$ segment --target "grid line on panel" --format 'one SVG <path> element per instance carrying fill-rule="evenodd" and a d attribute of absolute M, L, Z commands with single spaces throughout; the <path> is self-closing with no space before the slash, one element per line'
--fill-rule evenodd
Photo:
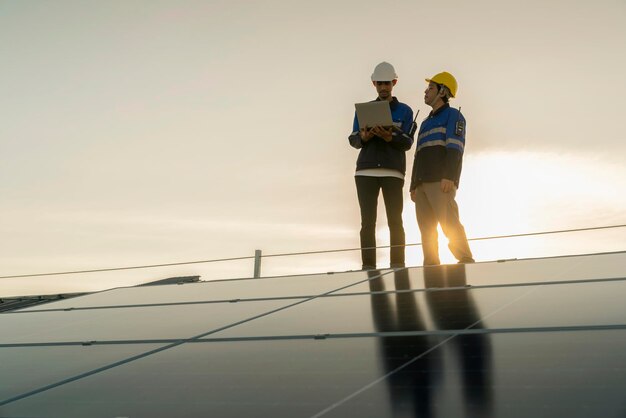
<path fill-rule="evenodd" d="M 312 418 L 318 418 L 334 410 L 365 391 L 404 369 L 424 356 L 457 337 L 460 334 L 456 333 L 448 337 L 439 343 L 420 354 L 388 373 L 348 395 L 321 411 L 311 417 Z M 483 317 L 478 319 L 463 329 L 466 330 L 471 328 L 481 323 L 485 319 L 491 316 L 524 298 L 533 292 L 536 288 L 531 288 L 526 292 Z"/>
<path fill-rule="evenodd" d="M 211 330 L 189 338 L 180 340 L 152 350 L 106 365 L 90 371 L 84 372 L 79 374 L 62 380 L 27 392 L 4 400 L 0 399 L 0 406 L 8 404 L 71 382 L 126 364 L 181 345 L 187 343 L 193 342 L 207 336 L 254 320 L 260 318 L 276 313 L 329 294 L 375 279 L 380 278 L 385 275 L 393 272 L 393 270 L 387 272 L 378 274 L 338 288 L 325 293 L 278 308 L 246 319 Z"/>
<path fill-rule="evenodd" d="M 443 341 L 429 348 L 425 347 L 409 356 L 407 361 L 391 370 L 381 371 L 385 376 L 375 375 L 362 382 L 362 386 L 332 404 L 325 403 L 318 407 L 323 409 L 313 417 L 322 417 L 334 412 L 355 398 L 406 370 L 413 364 L 431 353 L 453 344 L 465 335 L 480 334 L 524 333 L 541 332 L 545 336 L 559 332 L 604 331 L 612 331 L 612 335 L 618 335 L 626 329 L 626 324 L 606 325 L 505 328 L 490 329 L 472 328 L 482 321 L 535 292 L 542 292 L 537 288 L 543 285 L 566 284 L 625 281 L 625 277 L 611 278 L 494 285 L 453 287 L 443 288 L 416 289 L 335 294 L 342 290 L 386 275 L 392 271 L 364 279 L 325 293 L 312 296 L 296 302 L 222 327 L 188 339 L 168 340 L 146 340 L 88 341 L 69 343 L 63 343 L 59 345 L 77 345 L 138 344 L 157 343 L 166 345 L 112 363 L 39 388 L 5 400 L 0 399 L 0 406 L 94 375 L 164 351 L 188 343 L 203 343 L 238 342 L 270 340 L 295 340 L 310 339 L 321 340 L 332 339 L 374 337 L 435 336 L 442 337 Z M 476 321 L 462 329 L 448 330 L 330 334 L 219 338 L 204 337 L 302 304 L 318 298 L 356 295 L 423 292 L 441 292 L 450 290 L 526 286 L 531 288 L 523 289 L 518 297 L 483 315 Z M 196 304 L 205 302 L 167 303 L 167 305 L 191 304 Z M 51 347 L 55 343 L 32 343 L 44 347 Z M 232 299 L 221 302 L 242 302 L 246 299 Z M 100 307 L 86 307 L 76 309 L 96 309 Z M 15 347 L 34 346 L 33 345 L 10 345 Z M 290 297 L 272 298 L 273 299 L 295 299 Z M 575 263 L 571 263 L 568 268 L 575 268 Z M 268 300 L 263 297 L 255 300 Z M 0 344 L 0 349 L 7 345 Z"/>
<path fill-rule="evenodd" d="M 386 274 L 394 272 L 392 271 L 383 274 L 379 274 L 339 288 L 321 295 L 301 301 L 254 316 L 195 336 L 188 339 L 180 340 L 155 349 L 126 358 L 104 366 L 63 379 L 59 381 L 4 400 L 0 400 L 0 406 L 8 404 L 46 391 L 96 374 L 152 355 L 188 343 L 198 340 L 206 336 L 270 315 L 307 302 L 315 299 L 324 295 L 339 291 L 349 287 L 375 279 L 380 278 Z M 493 314 L 531 293 L 533 289 L 529 290 L 517 298 L 491 313 L 488 316 Z M 467 326 L 469 328 L 481 322 L 482 318 Z M 399 371 L 415 359 L 395 370 Z M 447 338 L 446 341 L 454 338 L 457 334 Z"/>
<path fill-rule="evenodd" d="M 330 292 L 336 291 L 337 286 L 352 285 L 363 276 L 364 270 L 335 273 L 269 277 L 215 280 L 191 283 L 186 284 L 185 289 L 193 289 L 186 286 L 199 286 L 200 291 L 194 294 L 207 293 L 211 294 L 213 284 L 239 284 L 244 281 L 257 284 L 261 282 L 273 282 L 271 283 L 261 283 L 264 289 L 282 289 L 286 283 L 292 289 L 297 287 L 291 279 L 295 278 L 306 279 L 295 283 L 310 287 L 307 293 L 298 293 L 288 294 L 283 291 L 274 290 L 267 296 L 260 296 L 240 297 L 235 294 L 212 299 L 196 300 L 185 300 L 186 295 L 174 294 L 168 301 L 168 293 L 152 302 L 140 303 L 133 303 L 132 300 L 142 297 L 136 293 L 148 288 L 152 289 L 157 288 L 163 289 L 169 287 L 180 289 L 179 284 L 175 285 L 146 287 L 141 285 L 114 288 L 84 295 L 86 297 L 76 300 L 86 306 L 70 306 L 70 302 L 64 301 L 63 307 L 51 307 L 50 303 L 40 307 L 7 311 L 0 314 L 20 314 L 36 312 L 46 312 L 95 309 L 151 307 L 205 304 L 212 303 L 233 303 L 243 301 L 262 301 L 311 298 Z M 124 296 L 131 302 L 124 304 L 115 304 L 103 305 L 102 302 L 89 300 L 90 296 L 104 294 L 104 301 L 114 299 Z M 386 274 L 392 272 L 392 269 L 377 269 L 375 274 Z M 217 288 L 217 295 L 221 294 L 221 288 Z M 90 302 L 81 302 L 85 299 Z M 333 276 L 338 276 L 337 281 Z M 123 293 L 126 291 L 135 293 Z M 276 293 L 283 294 L 277 296 Z"/>
<path fill-rule="evenodd" d="M 310 418 L 318 418 L 323 416 L 364 392 L 387 379 L 391 376 L 399 372 L 430 353 L 442 346 L 455 337 L 455 335 L 453 335 L 430 348 L 393 370 L 369 383 L 347 396 L 314 415 Z"/>
<path fill-rule="evenodd" d="M 364 392 L 387 379 L 391 376 L 401 371 L 431 352 L 444 345 L 448 342 L 455 338 L 459 334 L 455 334 L 446 338 L 442 341 L 398 367 L 390 372 L 382 376 L 341 399 L 333 404 L 314 415 L 310 418 L 319 418 L 334 410 Z M 528 294 L 532 292 L 532 288 L 530 291 L 512 301 L 501 308 L 495 311 L 496 312 L 524 297 Z M 464 328 L 468 329 L 482 322 L 482 318 Z"/>
<path fill-rule="evenodd" d="M 16 342 L 0 344 L 0 347 L 18 347 L 35 346 L 58 345 L 86 345 L 109 344 L 118 343 L 118 344 L 141 343 L 179 343 L 192 342 L 195 337 L 189 338 L 182 337 L 174 338 L 154 338 L 132 339 L 132 337 L 121 340 L 94 340 L 58 341 L 36 342 Z M 401 290 L 378 291 L 357 293 L 335 294 L 324 294 L 310 297 L 308 300 L 315 298 L 319 300 L 331 297 L 376 295 L 410 293 L 408 294 L 423 292 L 424 290 L 400 289 Z M 480 287 L 440 287 L 424 289 L 429 292 L 442 292 L 460 290 L 479 290 Z M 256 336 L 262 339 L 269 339 L 276 338 L 278 335 L 270 334 L 260 336 Z M 384 335 L 365 331 L 365 333 L 359 333 L 354 335 L 365 335 L 369 336 Z M 432 332 L 432 333 L 449 334 L 450 327 L 445 330 Z M 610 279 L 604 280 L 606 283 L 623 281 L 623 279 Z M 333 333 L 333 336 L 338 337 L 352 335 L 344 332 L 340 334 Z M 319 337 L 316 335 L 312 335 L 306 334 L 298 338 L 308 338 Z M 235 340 L 230 337 L 215 339 L 218 340 Z M 511 328 L 512 330 L 516 329 L 522 331 L 525 327 Z M 532 326 L 528 329 L 534 330 L 539 327 Z M 505 332 L 495 329 L 492 333 L 501 332 Z M 331 334 L 321 334 L 322 338 Z M 239 323 L 240 325 L 248 321 L 244 320 Z M 599 326 L 604 326 L 609 324 L 599 324 Z M 589 281 L 583 281 L 583 283 L 589 283 Z M 558 323 L 556 327 L 562 327 Z M 534 288 L 541 287 L 532 285 Z M 567 327 L 562 329 L 572 329 Z M 617 324 L 610 324 L 612 326 Z"/>
<path fill-rule="evenodd" d="M 316 297 L 316 295 L 299 295 L 295 296 L 274 297 L 260 298 L 252 298 L 209 300 L 184 302 L 168 302 L 154 303 L 138 304 L 116 305 L 109 305 L 62 308 L 48 309 L 39 309 L 35 310 L 8 312 L 2 313 L 7 315 L 12 314 L 23 314 L 47 312 L 55 312 L 93 310 L 122 309 L 135 308 L 146 308 L 157 307 L 178 306 L 216 304 L 226 304 L 244 302 L 274 301 L 279 300 L 306 299 Z"/>
<path fill-rule="evenodd" d="M 536 327 L 487 328 L 472 328 L 441 330 L 419 331 L 408 331 L 349 333 L 322 334 L 276 336 L 231 337 L 227 338 L 211 338 L 195 340 L 194 343 L 199 342 L 220 342 L 241 341 L 307 339 L 314 339 L 318 340 L 329 339 L 353 338 L 376 337 L 401 337 L 424 336 L 437 336 L 489 334 L 518 333 L 543 332 L 561 332 L 586 331 L 626 330 L 626 324 L 607 324 L 604 325 L 562 326 Z"/>
<path fill-rule="evenodd" d="M 169 302 L 142 304 L 112 305 L 93 306 L 49 309 L 33 309 L 25 311 L 16 311 L 0 313 L 0 315 L 9 315 L 34 313 L 91 310 L 121 309 L 132 308 L 143 308 L 167 306 L 178 306 L 207 304 L 228 303 L 269 301 L 281 300 L 306 299 L 321 297 L 334 297 L 355 296 L 373 294 L 387 294 L 421 292 L 447 291 L 466 289 L 506 288 L 519 287 L 570 284 L 599 283 L 608 282 L 626 281 L 626 277 L 610 277 L 608 278 L 569 280 L 555 280 L 535 282 L 506 283 L 500 284 L 475 285 L 443 287 L 421 288 L 406 290 L 393 290 L 369 292 L 357 292 L 334 294 L 308 295 L 300 295 L 273 297 L 257 298 L 246 298 L 211 300 L 184 302 Z M 352 287 L 355 283 L 349 285 Z"/>
<path fill-rule="evenodd" d="M 451 344 L 457 335 L 450 336 L 436 345 L 428 349 L 412 358 L 405 363 L 392 370 L 383 376 L 380 377 L 367 384 L 338 400 L 331 405 L 315 414 L 310 416 L 310 418 L 318 418 L 323 417 L 341 407 L 358 396 L 366 392 L 370 389 L 390 378 L 412 364 L 428 355 L 436 350 L 441 349 L 447 345 Z M 485 416 L 480 414 L 476 415 L 470 413 L 468 416 Z M 592 416 L 595 409 L 590 409 Z M 458 385 L 455 389 L 459 389 Z"/>
<path fill-rule="evenodd" d="M 0 344 L 0 348 L 60 347 L 67 346 L 87 346 L 158 344 L 212 343 L 230 342 L 269 341 L 292 340 L 323 340 L 353 338 L 386 337 L 444 336 L 459 335 L 477 335 L 524 333 L 533 333 L 589 331 L 626 330 L 626 324 L 607 324 L 603 325 L 557 326 L 535 327 L 483 328 L 446 329 L 423 331 L 399 331 L 379 332 L 345 333 L 277 335 L 238 337 L 178 339 L 113 340 L 91 341 L 75 341 L 32 343 L 18 343 Z"/>

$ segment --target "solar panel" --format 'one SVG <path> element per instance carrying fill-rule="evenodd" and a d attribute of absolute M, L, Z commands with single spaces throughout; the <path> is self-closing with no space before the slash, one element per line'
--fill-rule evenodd
<path fill-rule="evenodd" d="M 626 261 L 626 252 L 604 254 L 517 260 L 503 260 L 499 262 L 478 263 L 465 266 L 465 276 L 466 284 L 470 286 L 500 286 L 508 284 L 517 284 L 540 283 L 554 281 L 561 282 L 569 280 L 574 281 L 580 280 L 595 279 L 623 278 Z M 409 270 L 410 289 L 423 289 L 427 287 L 424 281 L 424 272 L 428 272 L 428 269 L 417 268 Z M 368 283 L 364 283 L 342 290 L 336 293 L 370 292 Z M 386 276 L 383 286 L 388 289 L 393 289 L 395 279 L 391 276 Z M 437 269 L 431 269 L 433 275 L 437 275 Z"/>
<path fill-rule="evenodd" d="M 529 290 L 517 288 L 491 289 L 453 290 L 448 291 L 456 294 L 463 293 L 460 297 L 470 298 L 474 306 L 459 311 L 458 306 L 451 305 L 441 298 L 434 302 L 443 304 L 435 307 L 441 310 L 432 309 L 432 300 L 427 292 L 398 293 L 366 295 L 351 295 L 317 298 L 284 311 L 213 334 L 211 337 L 224 338 L 271 336 L 343 334 L 352 334 L 406 331 L 432 331 L 438 328 L 432 323 L 443 324 L 450 319 L 446 308 L 456 308 L 454 319 L 469 317 L 476 318 L 484 314 L 490 314 L 522 297 Z M 400 325 L 402 321 L 412 321 L 414 325 L 409 327 Z M 453 298 L 453 305 L 460 298 Z"/>
<path fill-rule="evenodd" d="M 153 344 L 120 344 L 116 345 L 72 346 L 4 347 L 0 348 L 0 372 L 2 376 L 0 383 L 0 399 L 5 400 L 57 382 L 62 379 L 84 373 L 151 350 L 160 346 Z M 0 416 L 7 416 L 2 412 L 4 407 L 0 407 Z"/>
<path fill-rule="evenodd" d="M 78 298 L 41 305 L 22 310 L 22 312 L 56 309 L 126 306 L 204 302 L 289 297 L 308 297 L 324 293 L 355 282 L 362 281 L 368 278 L 367 273 L 360 271 L 335 274 L 324 274 L 265 278 L 261 279 L 241 279 L 184 284 L 184 285 L 121 288 L 95 293 Z"/>
<path fill-rule="evenodd" d="M 285 300 L 266 300 L 246 303 L 220 303 L 168 306 L 67 311 L 37 312 L 17 314 L 4 314 L 3 319 L 10 315 L 10 320 L 3 320 L 3 331 L 0 335 L 0 344 L 31 343 L 102 341 L 115 340 L 176 339 L 187 338 L 260 315 L 290 305 Z"/>
<path fill-rule="evenodd" d="M 266 279 L 119 289 L 40 306 L 28 312 L 0 314 L 0 416 L 75 417 L 189 416 L 358 417 L 529 417 L 625 417 L 626 408 L 626 309 L 623 303 L 626 293 L 626 252 L 585 256 L 460 265 Z"/>

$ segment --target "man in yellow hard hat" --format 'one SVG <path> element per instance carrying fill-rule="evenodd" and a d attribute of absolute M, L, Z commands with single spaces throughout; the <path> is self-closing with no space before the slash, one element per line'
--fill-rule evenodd
<path fill-rule="evenodd" d="M 361 127 L 355 113 L 352 131 L 348 139 L 351 146 L 360 150 L 356 165 L 355 180 L 361 215 L 361 228 L 360 233 L 362 268 L 367 270 L 376 268 L 376 240 L 375 236 L 378 200 L 378 196 L 382 190 L 390 233 L 390 268 L 405 268 L 405 234 L 402 220 L 404 179 L 406 167 L 406 153 L 412 145 L 413 141 L 411 130 L 413 112 L 409 106 L 400 102 L 391 94 L 398 78 L 393 66 L 387 62 L 382 62 L 375 67 L 371 80 L 377 92 L 376 101 L 388 101 L 391 113 L 393 128 L 378 126 L 371 128 Z"/>
<path fill-rule="evenodd" d="M 440 224 L 444 233 L 449 241 L 448 247 L 460 263 L 473 263 L 474 259 L 468 244 L 464 228 L 460 221 L 458 206 L 455 200 L 456 191 L 459 185 L 465 142 L 465 119 L 459 110 L 449 106 L 449 99 L 456 96 L 458 86 L 455 78 L 449 72 L 442 72 L 426 80 L 428 86 L 424 93 L 424 102 L 433 109 L 422 123 L 418 135 L 410 188 L 411 198 L 415 203 L 417 221 L 421 233 L 424 258 L 424 265 L 439 265 L 438 238 L 437 225 Z"/>

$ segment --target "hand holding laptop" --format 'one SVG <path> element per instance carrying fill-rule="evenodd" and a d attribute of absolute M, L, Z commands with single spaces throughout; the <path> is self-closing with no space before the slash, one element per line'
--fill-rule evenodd
<path fill-rule="evenodd" d="M 391 116 L 391 112 L 388 101 L 375 101 L 366 103 L 356 103 L 355 107 L 358 121 L 361 128 L 360 133 L 361 138 L 365 142 L 369 141 L 374 135 L 383 138 L 387 143 L 392 140 L 393 121 Z"/>
<path fill-rule="evenodd" d="M 360 136 L 363 142 L 367 142 L 374 136 L 380 137 L 387 142 L 390 142 L 392 139 L 392 132 L 395 127 L 387 129 L 380 126 L 376 126 L 372 128 L 360 128 Z"/>
<path fill-rule="evenodd" d="M 376 126 L 371 129 L 372 133 L 377 136 L 381 138 L 386 142 L 390 142 L 392 139 L 392 132 L 393 128 L 385 128 L 381 126 Z"/>
<path fill-rule="evenodd" d="M 361 140 L 364 142 L 368 142 L 374 135 L 371 129 L 369 128 L 361 128 L 359 133 L 360 133 Z"/>

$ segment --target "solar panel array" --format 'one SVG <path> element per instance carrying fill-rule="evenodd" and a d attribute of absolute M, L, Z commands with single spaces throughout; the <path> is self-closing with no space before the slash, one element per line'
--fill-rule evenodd
<path fill-rule="evenodd" d="M 208 282 L 115 289 L 0 314 L 0 417 L 473 417 L 626 417 L 626 252 L 432 267 Z"/>

